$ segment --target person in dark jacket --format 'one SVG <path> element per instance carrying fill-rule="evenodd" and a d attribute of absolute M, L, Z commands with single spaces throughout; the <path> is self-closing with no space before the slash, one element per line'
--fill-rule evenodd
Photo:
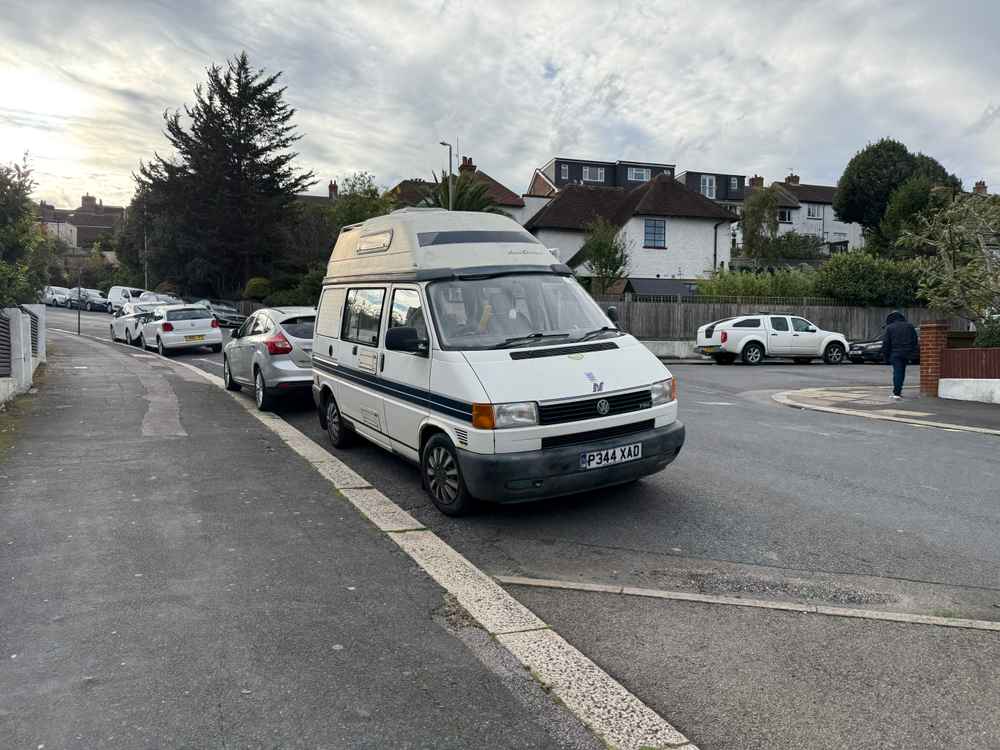
<path fill-rule="evenodd" d="M 898 399 L 902 397 L 901 393 L 904 381 L 907 362 L 918 353 L 918 337 L 915 327 L 907 321 L 904 315 L 898 311 L 894 311 L 887 316 L 882 345 L 882 355 L 885 361 L 891 364 L 893 368 L 893 398 Z"/>

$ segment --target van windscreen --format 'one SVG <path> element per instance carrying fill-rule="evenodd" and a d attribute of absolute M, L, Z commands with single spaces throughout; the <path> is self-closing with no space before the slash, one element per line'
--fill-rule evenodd
<path fill-rule="evenodd" d="M 532 273 L 477 279 L 434 282 L 428 286 L 430 302 L 441 345 L 446 349 L 471 350 L 514 346 L 528 346 L 570 342 L 607 331 L 606 335 L 617 335 L 617 330 L 586 291 L 574 279 L 554 274 Z"/>
<path fill-rule="evenodd" d="M 423 232 L 417 235 L 419 243 L 421 247 L 437 245 L 454 244 L 495 243 L 541 244 L 536 238 L 524 231 L 455 230 L 457 231 Z"/>

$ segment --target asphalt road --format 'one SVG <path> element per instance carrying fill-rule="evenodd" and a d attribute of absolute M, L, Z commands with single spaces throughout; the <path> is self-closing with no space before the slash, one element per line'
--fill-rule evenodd
<path fill-rule="evenodd" d="M 756 366 L 675 365 L 688 441 L 679 459 L 665 471 L 631 486 L 523 506 L 489 506 L 474 516 L 455 520 L 440 515 L 423 495 L 415 468 L 371 445 L 361 444 L 337 455 L 489 573 L 600 582 L 992 619 L 1000 617 L 1000 522 L 998 445 L 997 438 L 790 409 L 770 401 L 773 391 L 829 385 L 889 384 L 886 367 L 776 364 Z M 802 709 L 763 693 L 725 690 L 744 680 L 761 679 L 767 661 L 733 662 L 740 652 L 679 640 L 687 647 L 728 654 L 728 660 L 712 659 L 688 705 L 661 683 L 671 666 L 659 666 L 664 649 L 648 636 L 664 615 L 651 606 L 618 601 L 603 608 L 595 594 L 581 610 L 579 594 L 511 590 L 559 628 L 564 624 L 576 645 L 666 714 L 682 712 L 681 728 L 703 747 L 834 747 L 868 739 L 867 726 L 845 724 L 843 692 L 814 685 L 813 734 L 787 731 Z M 944 692 L 909 707 L 906 682 L 891 670 L 904 667 L 888 658 L 844 673 L 892 696 L 885 704 L 903 712 L 880 720 L 902 726 L 911 720 L 907 707 L 934 717 L 937 729 L 961 747 L 1000 747 L 997 711 L 975 712 L 980 734 L 962 735 L 971 718 L 953 705 L 959 698 Z M 864 627 L 854 637 L 837 622 L 804 632 L 786 628 L 786 649 L 828 649 L 849 661 L 858 641 L 874 652 L 899 639 L 896 629 L 916 626 Z M 308 399 L 283 404 L 278 413 L 322 445 L 327 444 Z M 711 702 L 742 731 L 724 731 L 691 707 Z M 206 351 L 178 356 L 220 376 L 221 356 Z M 84 314 L 83 332 L 107 336 L 109 316 Z M 925 639 L 958 639 L 929 627 L 908 637 L 924 640 L 921 659 L 935 653 Z M 688 618 L 709 633 L 733 614 L 716 610 L 712 616 Z M 996 684 L 983 677 L 965 686 L 1000 703 Z M 881 747 L 907 746 L 913 735 L 889 728 Z M 947 656 L 956 670 L 977 655 L 972 646 Z M 74 327 L 76 316 L 53 311 L 50 325 Z M 760 616 L 748 615 L 757 625 L 739 632 L 751 640 L 762 633 Z M 908 664 L 906 674 L 920 673 L 920 660 Z M 928 674 L 938 674 L 939 662 L 925 665 Z"/>

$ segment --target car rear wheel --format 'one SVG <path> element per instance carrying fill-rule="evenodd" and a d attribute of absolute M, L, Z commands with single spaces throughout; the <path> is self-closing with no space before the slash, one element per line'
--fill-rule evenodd
<path fill-rule="evenodd" d="M 825 350 L 823 356 L 825 364 L 840 364 L 843 362 L 845 355 L 845 350 L 842 344 L 834 342 L 828 345 Z"/>
<path fill-rule="evenodd" d="M 255 370 L 254 389 L 255 402 L 259 411 L 270 411 L 273 406 L 273 397 L 268 392 L 265 380 L 260 370 Z"/>
<path fill-rule="evenodd" d="M 330 396 L 327 401 L 325 414 L 326 424 L 326 429 L 332 445 L 338 449 L 348 448 L 352 443 L 354 438 L 354 434 L 344 421 L 334 398 Z"/>
<path fill-rule="evenodd" d="M 134 343 L 131 337 L 131 333 L 127 328 L 125 331 L 125 343 L 130 346 L 134 345 Z"/>
<path fill-rule="evenodd" d="M 743 362 L 748 365 L 759 365 L 763 359 L 765 354 L 763 346 L 757 342 L 750 342 L 743 348 L 741 357 Z"/>
<path fill-rule="evenodd" d="M 109 327 L 110 333 L 110 337 L 113 342 L 115 342 L 119 339 L 116 338 L 113 325 L 112 325 L 110 326 Z"/>
<path fill-rule="evenodd" d="M 159 355 L 165 358 L 169 356 L 169 351 L 165 347 L 161 338 L 157 337 L 157 351 Z"/>
<path fill-rule="evenodd" d="M 222 344 L 214 344 L 210 346 L 213 353 L 220 353 L 222 350 Z"/>
<path fill-rule="evenodd" d="M 241 390 L 241 385 L 233 380 L 231 372 L 230 365 L 228 358 L 224 357 L 224 371 L 223 375 L 224 385 L 227 390 L 236 392 Z"/>
<path fill-rule="evenodd" d="M 475 505 L 475 500 L 469 493 L 461 474 L 461 470 L 456 452 L 451 442 L 445 435 L 438 433 L 428 440 L 422 453 L 421 462 L 422 481 L 435 506 L 443 513 L 450 516 L 459 516 L 469 513 Z"/>

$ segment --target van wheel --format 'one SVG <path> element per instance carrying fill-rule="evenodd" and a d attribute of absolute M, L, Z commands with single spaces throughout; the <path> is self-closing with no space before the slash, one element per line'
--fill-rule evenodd
<path fill-rule="evenodd" d="M 241 385 L 233 380 L 229 363 L 228 358 L 224 358 L 224 370 L 223 377 L 225 389 L 231 391 L 237 392 L 241 390 Z"/>
<path fill-rule="evenodd" d="M 354 437 L 354 433 L 343 420 L 337 404 L 334 398 L 330 396 L 327 401 L 325 413 L 326 429 L 331 442 L 334 447 L 338 449 L 343 449 L 348 447 L 353 443 Z"/>
<path fill-rule="evenodd" d="M 424 446 L 421 458 L 422 483 L 438 510 L 449 516 L 461 516 L 471 511 L 476 503 L 469 493 L 462 477 L 457 455 L 451 442 L 445 435 L 438 433 L 431 437 Z"/>
<path fill-rule="evenodd" d="M 840 364 L 843 362 L 845 355 L 845 350 L 842 344 L 834 342 L 834 343 L 829 344 L 824 352 L 823 359 L 826 364 Z"/>
<path fill-rule="evenodd" d="M 759 365 L 763 359 L 765 354 L 763 347 L 758 342 L 750 342 L 743 348 L 741 357 L 743 362 L 748 365 Z"/>

